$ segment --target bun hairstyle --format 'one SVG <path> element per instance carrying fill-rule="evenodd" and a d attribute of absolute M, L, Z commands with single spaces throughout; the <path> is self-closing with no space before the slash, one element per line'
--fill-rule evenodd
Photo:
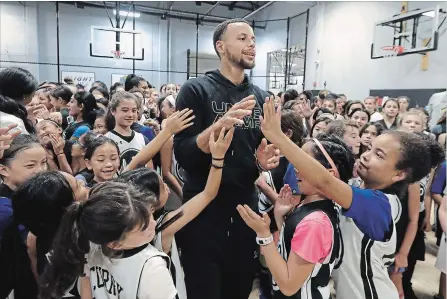
<path fill-rule="evenodd" d="M 127 91 L 131 90 L 133 87 L 137 87 L 138 88 L 139 83 L 147 80 L 141 77 L 134 74 L 129 74 L 126 78 L 124 87 L 126 92 Z M 151 88 L 151 86 L 148 87 Z"/>
<path fill-rule="evenodd" d="M 65 86 L 59 86 L 54 89 L 50 91 L 50 96 L 51 96 L 57 99 L 61 99 L 65 102 L 67 103 L 70 102 L 71 98 L 72 98 L 73 94 L 69 88 Z"/>
<path fill-rule="evenodd" d="M 61 298 L 76 278 L 83 275 L 85 256 L 90 250 L 90 243 L 99 245 L 104 255 L 110 258 L 120 256 L 120 251 L 110 249 L 109 245 L 124 239 L 128 233 L 137 228 L 143 230 L 148 227 L 152 219 L 151 207 L 157 202 L 153 193 L 138 188 L 132 184 L 110 181 L 95 185 L 90 191 L 89 200 L 81 203 L 77 202 L 70 206 L 63 217 L 60 227 L 53 243 L 53 251 L 48 264 L 40 280 L 40 298 Z"/>
<path fill-rule="evenodd" d="M 99 108 L 97 105 L 96 99 L 94 97 L 91 93 L 83 91 L 79 91 L 81 92 L 77 92 L 74 96 L 74 99 L 78 102 L 78 106 L 83 106 L 82 113 L 83 121 L 86 122 L 93 127 L 94 123 L 96 119 L 97 112 Z"/>
<path fill-rule="evenodd" d="M 343 140 L 335 136 L 331 136 L 324 133 L 318 134 L 318 139 L 328 154 L 332 159 L 338 171 L 340 176 L 340 180 L 344 182 L 348 182 L 348 180 L 352 178 L 353 171 L 355 162 L 355 158 L 352 152 Z M 312 151 L 314 158 L 318 161 L 324 166 L 329 169 L 331 166 L 324 155 L 314 141 L 309 141 L 312 142 Z"/>
<path fill-rule="evenodd" d="M 429 174 L 431 170 L 441 164 L 445 159 L 445 153 L 440 144 L 423 133 L 411 133 L 400 131 L 388 131 L 384 134 L 388 134 L 394 137 L 401 145 L 400 157 L 396 165 L 396 169 L 405 171 L 407 175 L 403 182 L 407 184 L 411 184 L 420 180 Z M 423 156 L 424 162 L 420 163 Z"/>

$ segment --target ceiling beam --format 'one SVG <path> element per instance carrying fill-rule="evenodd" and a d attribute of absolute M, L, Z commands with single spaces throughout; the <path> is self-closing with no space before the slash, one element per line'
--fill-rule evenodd
<path fill-rule="evenodd" d="M 235 8 L 248 11 L 252 11 L 252 9 L 246 6 L 238 5 L 235 3 L 234 5 L 233 2 L 229 4 L 228 4 L 224 2 L 224 3 L 219 4 L 222 6 L 227 7 L 229 8 L 229 10 L 233 10 Z M 203 4 L 214 5 L 215 3 L 215 1 L 202 1 L 201 3 Z M 233 9 L 230 9 L 230 5 L 231 7 L 231 4 Z M 236 2 L 238 2 L 237 0 Z"/>
<path fill-rule="evenodd" d="M 252 16 L 261 11 L 269 6 L 275 2 L 273 1 L 269 1 L 271 2 L 268 2 L 260 7 L 254 11 L 253 11 L 247 15 L 242 18 L 245 19 L 246 19 Z"/>
<path fill-rule="evenodd" d="M 219 5 L 220 1 L 217 1 L 203 16 L 200 21 L 201 21 L 213 10 Z"/>
<path fill-rule="evenodd" d="M 135 5 L 135 11 L 143 14 L 155 16 L 162 18 L 171 18 L 175 19 L 193 21 L 197 21 L 197 13 L 188 12 L 176 10 L 166 11 L 168 10 L 164 9 L 139 5 Z M 218 24 L 225 20 L 232 19 L 230 18 L 221 17 L 209 15 L 208 14 L 202 22 Z M 100 2 L 95 1 L 95 2 L 85 1 L 87 2 L 77 2 L 78 6 L 82 3 L 83 6 L 101 9 L 104 9 L 104 5 Z M 106 2 L 106 7 L 111 9 L 115 9 L 115 4 L 112 2 Z M 75 6 L 75 2 L 69 1 L 60 1 L 59 3 Z M 264 26 L 256 25 L 255 28 L 264 29 L 265 31 L 266 27 Z M 127 5 L 122 4 L 124 8 Z M 203 14 L 199 14 L 200 18 Z"/>
<path fill-rule="evenodd" d="M 231 11 L 235 10 L 234 9 L 234 7 L 238 1 L 234 1 L 232 2 L 228 5 L 228 9 Z"/>

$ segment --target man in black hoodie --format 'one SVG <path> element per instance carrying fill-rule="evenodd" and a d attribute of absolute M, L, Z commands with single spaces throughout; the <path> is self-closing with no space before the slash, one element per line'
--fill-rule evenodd
<path fill-rule="evenodd" d="M 255 235 L 245 224 L 238 214 L 236 208 L 237 204 L 246 204 L 253 208 L 257 208 L 257 198 L 254 183 L 259 176 L 260 171 L 275 168 L 279 161 L 279 152 L 263 138 L 260 128 L 260 118 L 264 101 L 270 95 L 252 84 L 243 70 L 255 67 L 255 38 L 252 28 L 244 19 L 227 20 L 216 27 L 213 38 L 215 49 L 222 63 L 219 70 L 207 72 L 205 76 L 190 80 L 183 85 L 177 98 L 176 109 L 191 108 L 195 115 L 194 125 L 174 136 L 174 150 L 176 159 L 186 173 L 186 181 L 183 188 L 183 194 L 186 201 L 204 189 L 212 161 L 222 160 L 224 157 L 210 157 L 208 145 L 210 133 L 220 131 L 223 126 L 227 129 L 236 126 L 233 142 L 226 155 L 222 182 L 217 197 L 199 216 L 188 224 L 178 235 L 178 240 L 181 251 L 188 297 L 192 299 L 248 299 L 258 264 L 258 247 L 255 241 Z"/>

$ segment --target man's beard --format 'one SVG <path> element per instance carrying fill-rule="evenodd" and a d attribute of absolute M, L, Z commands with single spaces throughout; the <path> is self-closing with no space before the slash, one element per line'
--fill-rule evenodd
<path fill-rule="evenodd" d="M 255 62 L 254 60 L 252 64 L 245 62 L 242 57 L 238 60 L 234 55 L 230 54 L 229 53 L 228 59 L 232 64 L 245 70 L 246 69 L 253 69 L 255 66 Z"/>

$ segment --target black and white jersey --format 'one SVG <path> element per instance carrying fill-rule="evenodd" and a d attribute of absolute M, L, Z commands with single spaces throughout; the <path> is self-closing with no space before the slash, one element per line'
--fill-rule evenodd
<path fill-rule="evenodd" d="M 384 298 L 389 299 L 398 299 L 399 295 L 389 276 L 387 268 L 393 263 L 396 250 L 396 232 L 394 220 L 399 214 L 399 200 L 396 195 L 386 194 L 391 206 L 393 221 L 389 238 L 383 242 L 372 240 L 359 229 L 353 219 L 340 214 L 340 227 L 342 239 L 342 244 L 340 252 L 339 260 L 333 273 L 337 299 L 380 299 Z"/>
<path fill-rule="evenodd" d="M 307 278 L 298 292 L 292 296 L 286 296 L 282 294 L 276 282 L 272 279 L 273 290 L 275 299 L 293 298 L 294 299 L 327 299 L 331 298 L 330 293 L 330 288 L 329 284 L 331 273 L 334 267 L 339 251 L 340 240 L 338 224 L 338 216 L 334 204 L 331 200 L 321 200 L 300 206 L 294 209 L 286 218 L 281 229 L 278 247 L 279 252 L 285 261 L 287 261 L 291 250 L 291 244 L 296 227 L 307 215 L 317 211 L 322 211 L 327 215 L 331 222 L 334 234 L 331 251 L 322 263 L 316 263 L 311 273 Z M 337 299 L 339 298 L 337 294 Z"/>
<path fill-rule="evenodd" d="M 120 169 L 118 173 L 121 174 L 122 172 L 132 160 L 134 156 L 136 156 L 145 145 L 145 141 L 143 135 L 140 133 L 133 131 L 130 136 L 124 136 L 120 134 L 113 130 L 105 134 L 105 137 L 112 139 L 118 146 L 120 153 L 120 161 L 121 165 Z"/>
<path fill-rule="evenodd" d="M 187 299 L 186 287 L 185 285 L 183 268 L 181 264 L 179 252 L 176 244 L 175 237 L 173 237 L 169 255 L 171 259 L 171 266 L 170 270 L 175 286 L 177 290 L 177 295 L 176 299 Z M 163 231 L 161 231 L 156 234 L 153 241 L 154 247 L 158 249 L 159 251 L 163 252 L 162 243 L 163 239 Z M 168 213 L 167 211 L 157 219 L 157 223 L 156 227 L 160 227 Z"/>
<path fill-rule="evenodd" d="M 428 175 L 420 180 L 420 212 L 426 211 L 425 210 L 425 198 L 426 190 L 430 175 Z"/>
<path fill-rule="evenodd" d="M 91 244 L 91 249 L 87 257 L 87 263 L 85 267 L 86 275 L 90 277 L 91 288 L 93 297 L 97 299 L 139 298 L 141 298 L 142 292 L 145 295 L 153 293 L 153 297 L 143 297 L 146 298 L 165 298 L 173 299 L 176 294 L 175 288 L 172 283 L 173 282 L 168 272 L 167 276 L 171 281 L 166 281 L 166 275 L 164 280 L 160 280 L 156 269 L 151 268 L 155 261 L 165 263 L 164 267 L 169 268 L 170 262 L 169 257 L 149 244 L 145 245 L 143 249 L 138 248 L 127 250 L 130 251 L 138 251 L 137 253 L 119 258 L 110 258 L 104 255 L 100 247 L 96 245 Z M 160 294 L 169 294 L 169 297 L 160 297 Z"/>
<path fill-rule="evenodd" d="M 274 205 L 270 200 L 263 192 L 259 190 L 258 195 L 259 200 L 258 203 L 258 208 L 260 213 L 264 212 L 266 213 L 271 211 L 274 207 Z M 272 175 L 270 171 L 266 171 L 261 174 L 264 178 L 265 179 L 267 184 L 276 192 L 278 191 L 276 191 Z"/>

